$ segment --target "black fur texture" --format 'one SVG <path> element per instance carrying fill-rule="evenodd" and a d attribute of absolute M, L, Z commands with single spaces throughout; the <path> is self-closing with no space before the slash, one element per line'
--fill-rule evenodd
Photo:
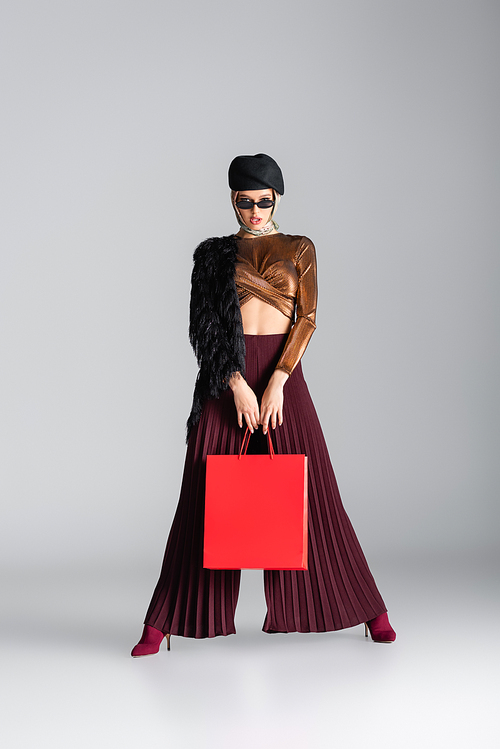
<path fill-rule="evenodd" d="M 240 309 L 234 276 L 237 250 L 237 241 L 233 235 L 221 237 L 215 237 L 204 240 L 195 250 L 191 286 L 189 337 L 197 359 L 199 370 L 195 385 L 192 408 L 187 423 L 187 440 L 194 425 L 199 421 L 205 401 L 211 398 L 218 398 L 227 387 L 231 374 L 239 370 L 244 377 L 245 371 L 245 343 Z"/>

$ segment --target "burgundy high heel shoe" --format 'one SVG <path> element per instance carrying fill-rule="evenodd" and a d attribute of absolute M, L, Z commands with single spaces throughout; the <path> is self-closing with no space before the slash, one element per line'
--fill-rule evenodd
<path fill-rule="evenodd" d="M 387 612 L 386 612 L 365 623 L 365 636 L 368 637 L 368 631 L 370 631 L 371 637 L 374 642 L 389 643 L 395 641 L 396 637 L 396 633 L 390 625 Z"/>
<path fill-rule="evenodd" d="M 148 625 L 145 625 L 141 638 L 138 644 L 132 649 L 131 653 L 132 657 L 140 657 L 153 654 L 158 653 L 161 643 L 166 636 L 167 642 L 167 650 L 170 651 L 170 633 L 165 634 L 161 631 Z"/>

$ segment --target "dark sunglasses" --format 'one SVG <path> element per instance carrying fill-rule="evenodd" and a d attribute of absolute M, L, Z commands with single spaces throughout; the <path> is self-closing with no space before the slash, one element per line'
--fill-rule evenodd
<path fill-rule="evenodd" d="M 252 209 L 254 205 L 261 209 L 268 209 L 274 206 L 275 201 L 270 199 L 263 199 L 257 202 L 247 199 L 238 200 L 235 204 L 240 210 L 248 210 Z"/>

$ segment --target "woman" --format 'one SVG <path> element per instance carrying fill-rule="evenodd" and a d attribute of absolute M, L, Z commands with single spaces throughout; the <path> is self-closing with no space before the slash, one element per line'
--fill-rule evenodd
<path fill-rule="evenodd" d="M 321 428 L 304 380 L 300 360 L 315 329 L 316 299 L 316 264 L 314 244 L 305 237 L 281 234 L 272 218 L 285 188 L 279 164 L 265 154 L 235 157 L 228 170 L 232 202 L 240 228 L 237 234 L 203 241 L 195 251 L 190 308 L 190 338 L 200 366 L 188 426 L 188 444 L 180 498 L 168 540 L 160 577 L 147 612 L 142 638 L 132 651 L 134 657 L 156 653 L 165 635 L 169 650 L 171 634 L 199 638 L 235 633 L 234 621 L 241 571 L 203 569 L 204 475 L 206 454 L 234 454 L 240 449 L 243 425 L 251 430 L 250 452 L 267 452 L 264 436 L 272 428 L 277 452 L 308 455 L 309 542 L 307 571 L 264 571 L 265 595 L 268 609 L 263 628 L 265 632 L 325 632 L 362 624 L 376 642 L 392 642 L 397 637 L 388 620 L 387 611 L 342 504 Z"/>

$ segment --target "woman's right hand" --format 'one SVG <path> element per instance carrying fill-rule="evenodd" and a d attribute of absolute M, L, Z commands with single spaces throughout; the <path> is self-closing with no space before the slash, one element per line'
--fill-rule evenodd
<path fill-rule="evenodd" d="M 243 417 L 252 434 L 259 425 L 259 418 L 260 410 L 256 395 L 239 372 L 232 375 L 229 384 L 233 392 L 235 405 L 237 411 L 238 425 L 243 427 Z"/>

